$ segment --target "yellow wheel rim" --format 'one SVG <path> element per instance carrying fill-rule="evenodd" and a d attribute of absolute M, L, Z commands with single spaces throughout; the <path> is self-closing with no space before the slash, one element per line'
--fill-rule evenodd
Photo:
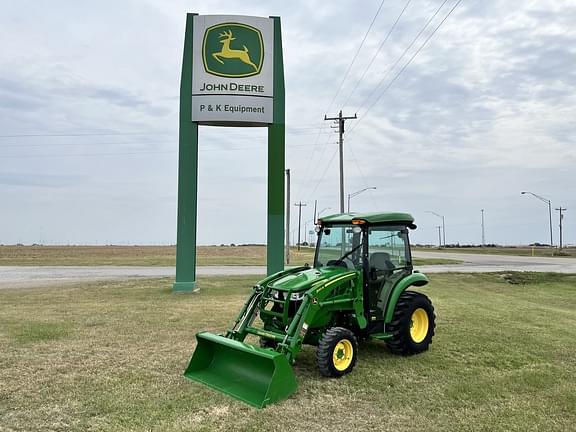
<path fill-rule="evenodd" d="M 428 333 L 429 325 L 429 320 L 427 312 L 422 308 L 417 308 L 413 313 L 411 317 L 410 326 L 410 334 L 412 339 L 415 343 L 419 343 L 423 341 L 426 337 Z"/>
<path fill-rule="evenodd" d="M 339 371 L 344 371 L 349 367 L 352 362 L 353 355 L 354 355 L 352 343 L 346 339 L 341 339 L 336 345 L 333 352 L 333 363 L 335 368 Z"/>

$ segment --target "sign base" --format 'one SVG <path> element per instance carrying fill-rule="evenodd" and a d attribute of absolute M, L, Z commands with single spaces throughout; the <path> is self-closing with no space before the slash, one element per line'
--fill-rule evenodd
<path fill-rule="evenodd" d="M 199 287 L 198 287 L 196 282 L 194 281 L 192 282 L 175 282 L 173 285 L 173 292 L 190 293 L 198 292 L 199 291 Z"/>

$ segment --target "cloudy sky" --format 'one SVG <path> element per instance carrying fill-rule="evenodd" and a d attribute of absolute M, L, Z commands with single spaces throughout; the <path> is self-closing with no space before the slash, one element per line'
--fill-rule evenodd
<path fill-rule="evenodd" d="M 399 210 L 414 213 L 418 227 L 412 241 L 436 243 L 439 219 L 428 211 L 446 216 L 446 242 L 481 243 L 481 209 L 485 209 L 486 241 L 507 244 L 549 241 L 547 204 L 520 192 L 526 190 L 551 199 L 553 207 L 567 207 L 564 242 L 576 244 L 576 91 L 576 2 L 572 0 L 538 1 L 462 0 L 434 35 L 433 33 L 458 0 L 290 1 L 201 1 L 122 0 L 82 1 L 3 0 L 0 26 L 0 243 L 171 244 L 176 237 L 178 93 L 186 13 L 278 16 L 282 18 L 286 82 L 287 166 L 292 171 L 292 199 L 305 202 L 303 220 L 311 221 L 315 199 L 326 214 L 338 210 L 337 136 L 323 117 L 343 110 L 345 115 L 358 114 L 358 120 L 348 122 L 345 138 L 346 193 L 377 187 L 352 199 L 353 211 Z M 200 129 L 199 244 L 266 242 L 266 129 L 212 128 Z M 554 237 L 558 240 L 558 212 L 553 211 Z"/>

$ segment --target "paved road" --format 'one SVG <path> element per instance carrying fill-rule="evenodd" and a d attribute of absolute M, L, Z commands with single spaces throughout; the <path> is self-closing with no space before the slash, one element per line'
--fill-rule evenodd
<path fill-rule="evenodd" d="M 175 277 L 175 267 L 98 266 L 41 266 L 37 267 L 27 266 L 0 266 L 0 288 L 17 288 L 36 287 L 102 280 L 110 280 L 132 278 Z M 454 272 L 476 273 L 481 272 L 522 271 L 576 273 L 576 259 L 572 258 L 532 257 L 474 254 L 444 253 L 421 251 L 416 251 L 413 256 L 421 258 L 442 258 L 460 260 L 460 264 L 419 266 L 418 269 L 425 273 Z M 229 275 L 264 275 L 267 269 L 263 266 L 207 266 L 198 268 L 197 274 L 204 276 Z"/>
<path fill-rule="evenodd" d="M 18 288 L 35 287 L 93 281 L 138 278 L 175 277 L 175 267 L 165 267 L 157 266 L 153 267 L 133 266 L 0 266 L 0 289 L 7 288 Z M 197 274 L 205 276 L 240 275 L 254 275 L 266 273 L 266 267 L 262 266 L 206 266 L 197 268 Z"/>
<path fill-rule="evenodd" d="M 463 272 L 467 273 L 490 272 L 513 271 L 549 272 L 568 273 L 576 273 L 576 258 L 550 257 L 534 257 L 518 256 L 465 253 L 458 253 L 418 251 L 414 251 L 413 256 L 420 258 L 443 258 L 462 261 L 462 263 L 446 265 L 422 266 L 418 267 L 424 272 L 432 273 L 437 272 Z"/>

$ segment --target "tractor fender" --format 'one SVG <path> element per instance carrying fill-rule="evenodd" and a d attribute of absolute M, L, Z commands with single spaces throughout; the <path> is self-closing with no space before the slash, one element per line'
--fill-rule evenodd
<path fill-rule="evenodd" d="M 388 302 L 386 306 L 385 319 L 385 323 L 390 323 L 393 317 L 395 308 L 399 298 L 404 291 L 411 286 L 422 286 L 427 285 L 429 281 L 427 277 L 422 273 L 417 273 L 415 272 L 403 278 L 397 282 L 393 289 Z"/>

